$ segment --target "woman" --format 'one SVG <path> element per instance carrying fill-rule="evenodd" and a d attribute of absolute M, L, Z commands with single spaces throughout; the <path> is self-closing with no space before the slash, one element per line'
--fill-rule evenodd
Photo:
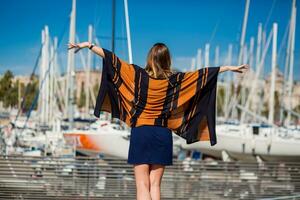
<path fill-rule="evenodd" d="M 155 200 L 160 199 L 160 188 L 165 166 L 172 165 L 172 148 L 173 144 L 171 131 L 175 131 L 190 143 L 202 140 L 210 140 L 213 146 L 216 142 L 213 132 L 214 132 L 215 104 L 215 99 L 213 95 L 215 92 L 217 74 L 222 72 L 229 71 L 242 73 L 244 69 L 248 69 L 248 65 L 232 66 L 223 66 L 212 68 L 205 68 L 189 73 L 179 73 L 171 71 L 171 58 L 169 50 L 165 44 L 161 43 L 155 43 L 148 53 L 146 68 L 142 69 L 134 64 L 129 64 L 118 58 L 111 52 L 88 42 L 84 42 L 77 44 L 69 44 L 69 49 L 75 48 L 75 52 L 83 48 L 88 48 L 95 53 L 105 59 L 104 66 L 105 71 L 115 68 L 107 73 L 101 82 L 103 88 L 98 91 L 106 92 L 105 88 L 112 84 L 111 90 L 116 90 L 116 93 L 110 93 L 110 95 L 98 94 L 102 106 L 96 105 L 99 110 L 105 110 L 111 112 L 113 117 L 115 116 L 121 119 L 131 126 L 131 131 L 130 144 L 128 156 L 128 163 L 133 164 L 137 191 L 137 199 L 150 199 Z M 109 96 L 120 97 L 120 108 L 124 107 L 126 111 L 126 106 L 134 110 L 133 112 L 121 112 L 122 109 L 116 111 L 115 107 L 119 106 L 119 101 L 113 106 L 107 106 Z M 142 112 L 146 109 L 148 118 L 139 114 L 135 119 L 131 116 Z M 158 108 L 158 102 L 164 102 L 163 109 L 168 111 L 163 113 Z M 129 98 L 128 92 L 133 92 L 134 99 L 125 103 Z M 201 128 L 203 132 L 208 132 L 206 137 L 197 133 Z M 150 83 L 157 84 L 150 90 L 144 87 L 150 87 Z M 158 116 L 154 114 L 158 109 L 162 113 Z M 179 126 L 178 121 L 181 115 L 183 120 Z M 153 121 L 149 120 L 151 115 L 155 116 Z M 196 106 L 197 102 L 201 102 L 202 106 Z M 148 99 L 141 99 L 144 94 Z M 203 118 L 203 113 L 206 113 L 205 120 Z M 176 129 L 171 127 L 176 124 Z M 132 87 L 138 87 L 135 91 Z M 175 99 L 178 105 L 174 105 Z M 119 111 L 124 115 L 123 119 Z M 210 110 L 204 109 L 209 106 Z M 110 99 L 112 105 L 114 100 Z M 99 115 L 97 110 L 95 116 Z M 144 101 L 144 105 L 139 103 Z M 209 128 L 204 128 L 203 124 Z M 176 110 L 177 106 L 181 109 Z M 173 122 L 170 120 L 173 116 Z M 128 117 L 129 113 L 133 114 Z M 114 82 L 110 80 L 114 78 Z M 190 128 L 192 132 L 188 132 Z M 106 76 L 109 77 L 107 81 Z"/>

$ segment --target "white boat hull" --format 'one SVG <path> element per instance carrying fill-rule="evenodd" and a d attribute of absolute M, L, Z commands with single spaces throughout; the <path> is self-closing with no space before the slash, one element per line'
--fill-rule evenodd
<path fill-rule="evenodd" d="M 252 127 L 239 126 L 241 127 L 225 127 L 225 125 L 217 126 L 217 145 L 211 146 L 209 142 L 198 142 L 191 144 L 182 143 L 182 148 L 186 149 L 195 150 L 200 150 L 202 153 L 210 155 L 215 157 L 222 158 L 222 152 L 225 151 L 231 157 L 235 159 L 242 160 L 251 160 L 256 159 L 256 156 L 260 156 L 264 160 L 275 161 L 300 160 L 300 140 L 295 138 L 281 137 L 277 133 L 275 134 L 273 128 L 263 128 L 266 130 L 262 130 L 260 134 L 255 135 L 248 131 Z"/>

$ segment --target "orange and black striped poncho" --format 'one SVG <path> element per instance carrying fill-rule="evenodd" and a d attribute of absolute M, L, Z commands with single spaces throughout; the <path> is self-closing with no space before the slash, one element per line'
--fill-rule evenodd
<path fill-rule="evenodd" d="M 143 125 L 153 125 L 166 127 L 172 130 L 176 134 L 185 139 L 187 144 L 190 144 L 199 141 L 210 141 L 211 145 L 216 145 L 215 121 L 216 95 L 217 78 L 219 71 L 219 67 L 209 67 L 187 72 L 176 72 L 169 76 L 169 79 L 160 79 L 150 76 L 145 69 L 133 64 L 129 64 L 119 58 L 113 53 L 106 49 L 103 49 L 105 56 L 103 63 L 101 82 L 97 98 L 94 114 L 96 117 L 100 117 L 100 111 L 106 111 L 111 113 L 113 118 L 117 118 L 123 121 L 130 127 L 135 127 Z"/>

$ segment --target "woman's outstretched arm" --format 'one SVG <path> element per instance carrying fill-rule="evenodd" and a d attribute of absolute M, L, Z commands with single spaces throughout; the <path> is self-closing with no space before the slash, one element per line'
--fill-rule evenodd
<path fill-rule="evenodd" d="M 234 66 L 221 66 L 219 72 L 221 73 L 226 71 L 230 71 L 234 72 L 243 73 L 243 70 L 247 70 L 249 68 L 248 64 L 242 64 L 244 65 Z"/>
<path fill-rule="evenodd" d="M 102 48 L 90 43 L 91 42 L 82 42 L 77 44 L 69 43 L 69 45 L 68 49 L 73 49 L 73 48 L 77 49 L 74 51 L 76 52 L 83 48 L 90 48 L 91 50 L 92 51 L 98 55 L 104 58 L 105 56 L 104 52 Z M 246 64 L 242 64 L 244 65 L 234 66 L 221 66 L 219 72 L 221 73 L 226 71 L 230 71 L 234 72 L 243 73 L 243 70 L 245 70 L 249 68 L 250 67 Z"/>
<path fill-rule="evenodd" d="M 75 50 L 76 52 L 81 49 L 84 48 L 90 48 L 91 50 L 92 51 L 98 55 L 104 58 L 105 56 L 104 52 L 102 48 L 90 43 L 91 42 L 83 42 L 81 43 L 76 44 L 70 43 L 69 42 L 69 46 L 68 50 L 69 49 L 75 48 L 77 50 Z"/>

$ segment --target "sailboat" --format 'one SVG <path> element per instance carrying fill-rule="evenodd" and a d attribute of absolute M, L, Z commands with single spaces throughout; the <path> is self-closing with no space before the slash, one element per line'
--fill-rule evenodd
<path fill-rule="evenodd" d="M 300 151 L 299 147 L 300 143 L 300 137 L 299 130 L 289 130 L 282 128 L 276 128 L 268 126 L 263 126 L 256 124 L 244 124 L 242 125 L 230 124 L 217 125 L 216 131 L 217 133 L 217 144 L 213 146 L 206 142 L 199 142 L 187 145 L 187 144 L 182 143 L 182 148 L 192 150 L 200 150 L 202 153 L 213 156 L 217 158 L 228 158 L 234 160 L 256 160 L 259 156 L 261 160 L 276 161 L 293 161 L 300 160 Z"/>

